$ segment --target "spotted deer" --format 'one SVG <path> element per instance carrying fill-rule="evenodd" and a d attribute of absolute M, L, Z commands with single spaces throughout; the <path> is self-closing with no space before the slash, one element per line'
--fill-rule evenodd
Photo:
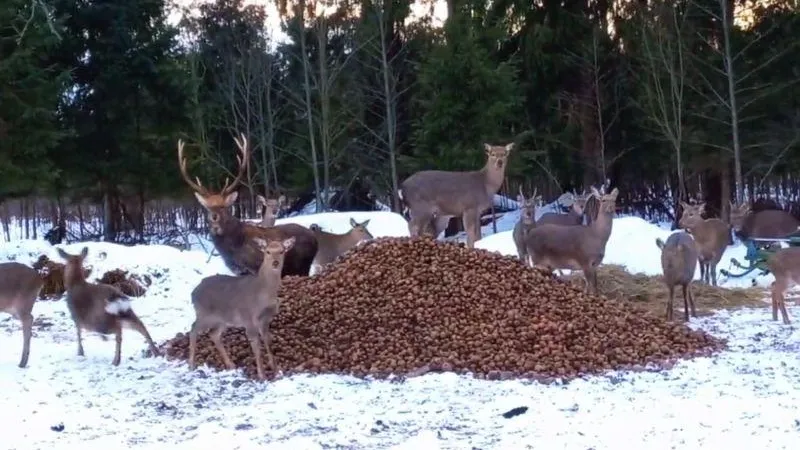
<path fill-rule="evenodd" d="M 585 292 L 597 293 L 597 268 L 603 261 L 606 245 L 611 233 L 616 209 L 617 187 L 609 194 L 601 194 L 592 186 L 592 194 L 599 198 L 599 207 L 597 219 L 587 226 L 581 225 L 566 226 L 549 224 L 536 226 L 527 233 L 525 237 L 526 250 L 532 265 L 545 267 L 550 270 L 557 269 L 582 270 L 585 281 Z"/>
<path fill-rule="evenodd" d="M 347 233 L 341 234 L 337 234 L 324 231 L 318 224 L 313 224 L 309 227 L 315 235 L 319 244 L 317 255 L 314 261 L 314 265 L 319 269 L 333 262 L 340 256 L 363 241 L 372 240 L 373 236 L 368 229 L 369 219 L 360 223 L 350 217 L 350 224 L 351 228 Z"/>
<path fill-rule="evenodd" d="M 280 213 L 281 209 L 284 205 L 286 200 L 284 195 L 279 196 L 277 199 L 273 198 L 267 198 L 258 194 L 256 201 L 259 207 L 263 208 L 262 217 L 260 224 L 263 227 L 273 227 Z"/>
<path fill-rule="evenodd" d="M 263 253 L 255 240 L 280 240 L 295 237 L 295 244 L 286 256 L 282 276 L 293 275 L 307 276 L 317 252 L 318 245 L 313 233 L 305 227 L 295 224 L 287 224 L 269 227 L 243 222 L 231 214 L 230 210 L 238 197 L 236 189 L 247 172 L 249 157 L 248 142 L 243 134 L 235 140 L 239 151 L 237 158 L 239 167 L 237 176 L 231 184 L 227 180 L 221 190 L 216 192 L 205 188 L 197 178 L 193 181 L 187 172 L 187 162 L 184 156 L 184 143 L 178 140 L 178 155 L 180 171 L 186 183 L 194 190 L 194 194 L 199 203 L 206 209 L 211 239 L 217 251 L 230 271 L 237 275 L 258 273 L 263 257 Z"/>
<path fill-rule="evenodd" d="M 57 249 L 58 254 L 65 262 L 63 278 L 66 291 L 66 302 L 68 310 L 76 328 L 78 348 L 78 356 L 84 356 L 84 349 L 82 343 L 82 330 L 99 333 L 104 336 L 114 333 L 116 345 L 112 365 L 119 366 L 121 358 L 122 328 L 130 328 L 141 334 L 147 342 L 152 354 L 156 356 L 160 354 L 145 326 L 131 308 L 130 298 L 117 288 L 107 284 L 87 282 L 83 268 L 83 263 L 88 254 L 88 248 L 84 247 L 79 255 L 72 255 L 61 249 Z"/>
<path fill-rule="evenodd" d="M 17 262 L 0 263 L 0 312 L 4 312 L 19 320 L 22 326 L 23 341 L 22 354 L 18 367 L 23 368 L 27 366 L 30 352 L 30 343 L 32 335 L 33 318 L 32 311 L 36 300 L 44 284 L 43 280 L 35 269 Z"/>
<path fill-rule="evenodd" d="M 527 231 L 536 226 L 535 214 L 537 206 L 541 200 L 541 196 L 537 196 L 537 191 L 536 189 L 530 197 L 526 198 L 524 194 L 521 185 L 517 199 L 520 206 L 520 218 L 513 229 L 512 236 L 515 246 L 517 250 L 518 256 L 523 263 L 529 264 L 524 241 L 524 237 Z"/>
<path fill-rule="evenodd" d="M 503 184 L 507 160 L 515 144 L 511 143 L 505 146 L 495 146 L 485 143 L 486 163 L 481 170 L 463 172 L 430 170 L 417 172 L 402 182 L 398 194 L 407 207 L 410 215 L 409 230 L 411 236 L 418 236 L 433 223 L 437 226 L 433 236 L 439 236 L 450 217 L 461 216 L 467 236 L 467 246 L 473 248 L 475 242 L 481 238 L 480 221 L 480 214 L 492 205 L 495 195 Z"/>
<path fill-rule="evenodd" d="M 691 316 L 696 317 L 694 301 L 691 289 L 691 285 L 698 262 L 698 253 L 693 237 L 687 233 L 680 231 L 670 235 L 666 242 L 659 238 L 656 239 L 656 245 L 661 251 L 661 263 L 664 281 L 668 289 L 669 295 L 666 312 L 666 320 L 673 320 L 673 307 L 675 286 L 681 285 L 684 304 L 684 320 L 689 321 L 689 308 L 691 307 Z"/>
<path fill-rule="evenodd" d="M 280 302 L 278 296 L 282 278 L 282 266 L 288 252 L 296 242 L 296 237 L 290 237 L 284 240 L 269 240 L 255 239 L 263 254 L 262 263 L 256 275 L 234 276 L 218 274 L 204 278 L 192 292 L 191 296 L 196 318 L 191 327 L 189 335 L 189 368 L 193 371 L 196 367 L 197 334 L 210 330 L 210 338 L 220 355 L 226 367 L 231 371 L 236 368 L 223 344 L 222 335 L 228 327 L 241 327 L 245 329 L 255 359 L 258 377 L 263 380 L 265 375 L 260 349 L 259 338 L 263 343 L 269 367 L 277 372 L 277 368 L 271 351 L 269 325 L 279 310 Z"/>
<path fill-rule="evenodd" d="M 775 280 L 771 286 L 772 319 L 777 322 L 779 309 L 784 324 L 789 324 L 790 322 L 785 304 L 785 296 L 788 290 L 800 282 L 800 247 L 789 247 L 780 249 L 773 253 L 767 258 L 766 265 L 768 269 L 774 276 Z"/>
<path fill-rule="evenodd" d="M 729 242 L 730 226 L 718 218 L 702 219 L 705 211 L 705 202 L 697 205 L 691 205 L 682 201 L 683 212 L 679 221 L 679 226 L 688 232 L 693 236 L 697 246 L 702 282 L 710 285 L 717 286 L 717 266 Z"/>
<path fill-rule="evenodd" d="M 749 204 L 745 203 L 740 205 L 730 202 L 730 224 L 736 234 L 740 239 L 745 240 L 752 238 L 775 239 L 781 239 L 800 231 L 800 221 L 788 212 L 783 210 L 764 210 L 753 213 Z"/>

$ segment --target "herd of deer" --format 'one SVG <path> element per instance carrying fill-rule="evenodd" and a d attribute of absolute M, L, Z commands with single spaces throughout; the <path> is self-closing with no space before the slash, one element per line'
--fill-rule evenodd
<path fill-rule="evenodd" d="M 245 328 L 256 361 L 258 377 L 266 377 L 259 347 L 264 346 L 269 367 L 277 370 L 271 351 L 269 326 L 279 309 L 278 292 L 284 275 L 308 276 L 313 266 L 324 267 L 361 242 L 374 238 L 367 228 L 369 220 L 359 223 L 350 218 L 351 230 L 344 234 L 328 233 L 315 223 L 308 228 L 295 224 L 274 225 L 286 198 L 270 199 L 258 196 L 263 212 L 261 223 L 243 222 L 230 213 L 250 159 L 247 140 L 243 135 L 237 139 L 238 176 L 219 191 L 209 190 L 188 175 L 183 142 L 178 140 L 177 150 L 181 174 L 206 212 L 213 245 L 233 275 L 215 275 L 204 278 L 190 294 L 196 315 L 190 331 L 189 367 L 194 369 L 198 334 L 210 330 L 210 337 L 227 368 L 235 368 L 220 338 L 227 327 Z M 548 213 L 536 219 L 536 209 L 542 198 L 535 193 L 527 199 L 520 189 L 521 216 L 512 233 L 519 258 L 529 266 L 583 271 L 586 292 L 597 292 L 597 269 L 603 260 L 616 209 L 617 188 L 606 194 L 592 187 L 589 194 L 566 196 L 572 209 L 568 214 Z M 716 285 L 716 267 L 728 243 L 731 227 L 741 236 L 781 237 L 797 230 L 800 222 L 783 211 L 762 211 L 752 215 L 748 206 L 732 207 L 730 226 L 718 218 L 703 219 L 704 204 L 691 205 L 682 202 L 683 213 L 678 224 L 687 231 L 674 232 L 665 243 L 658 239 L 665 281 L 670 293 L 666 316 L 671 319 L 675 286 L 682 286 L 686 320 L 695 313 L 690 285 L 699 261 L 702 281 Z M 441 234 L 451 217 L 462 217 L 469 248 L 481 237 L 480 216 L 492 203 L 504 180 L 507 162 L 514 145 L 496 146 L 485 144 L 486 164 L 478 171 L 456 172 L 429 170 L 417 172 L 401 183 L 398 194 L 409 215 L 410 235 Z M 160 354 L 143 323 L 132 310 L 129 297 L 113 286 L 87 282 L 83 263 L 89 252 L 85 246 L 77 256 L 57 248 L 59 256 L 65 260 L 64 279 L 67 306 L 76 328 L 79 356 L 83 356 L 82 329 L 116 337 L 114 365 L 119 365 L 123 328 L 130 328 L 142 334 L 154 355 Z M 19 367 L 27 366 L 33 322 L 32 309 L 44 282 L 33 268 L 16 262 L 0 263 L 0 309 L 22 321 L 23 349 Z M 787 248 L 775 254 L 767 264 L 776 278 L 772 291 L 774 321 L 780 308 L 784 323 L 789 322 L 782 299 L 787 289 L 800 279 L 800 248 Z"/>

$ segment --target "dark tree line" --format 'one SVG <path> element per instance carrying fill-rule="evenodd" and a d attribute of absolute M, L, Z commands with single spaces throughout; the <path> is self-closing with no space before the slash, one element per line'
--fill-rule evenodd
<path fill-rule="evenodd" d="M 102 237 L 112 240 L 127 226 L 143 229 L 142 211 L 167 198 L 193 203 L 177 171 L 176 139 L 186 139 L 191 171 L 213 186 L 235 171 L 234 136 L 243 131 L 249 138 L 253 154 L 242 198 L 244 214 L 253 214 L 255 194 L 277 192 L 315 198 L 320 210 L 334 206 L 326 192 L 358 186 L 395 209 L 397 181 L 420 168 L 471 169 L 482 164 L 482 142 L 518 143 L 508 173 L 508 191 L 537 186 L 549 201 L 565 190 L 581 190 L 608 180 L 620 189 L 620 204 L 631 210 L 662 217 L 680 199 L 705 199 L 716 214 L 735 199 L 763 197 L 794 202 L 799 192 L 795 179 L 800 161 L 800 10 L 796 1 L 656 0 L 633 2 L 557 2 L 448 0 L 448 18 L 441 28 L 411 12 L 430 3 L 399 0 L 333 2 L 277 1 L 278 17 L 268 17 L 265 8 L 231 0 L 201 2 L 174 25 L 168 20 L 170 5 L 163 0 L 6 0 L 0 7 L 0 199 L 48 198 L 61 207 L 87 201 L 104 213 Z"/>

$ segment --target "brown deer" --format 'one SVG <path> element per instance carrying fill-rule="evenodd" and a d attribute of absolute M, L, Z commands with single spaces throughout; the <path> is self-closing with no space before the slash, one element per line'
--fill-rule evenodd
<path fill-rule="evenodd" d="M 520 205 L 520 220 L 516 223 L 512 233 L 512 237 L 520 259 L 524 264 L 529 264 L 524 241 L 524 237 L 528 230 L 536 226 L 535 214 L 537 206 L 541 199 L 541 196 L 537 196 L 537 190 L 534 190 L 533 194 L 528 198 L 525 197 L 521 185 L 517 201 Z"/>
<path fill-rule="evenodd" d="M 18 367 L 22 368 L 26 367 L 29 356 L 33 321 L 32 310 L 35 302 L 44 284 L 43 280 L 35 269 L 17 262 L 0 263 L 0 312 L 8 313 L 21 322 L 23 334 L 23 344 L 22 355 Z"/>
<path fill-rule="evenodd" d="M 96 283 L 90 283 L 86 281 L 83 263 L 88 254 L 88 248 L 84 247 L 79 255 L 72 255 L 61 249 L 57 249 L 59 256 L 65 260 L 65 264 L 63 277 L 66 290 L 66 303 L 77 332 L 78 356 L 84 356 L 84 349 L 82 345 L 82 330 L 92 331 L 104 336 L 114 333 L 116 346 L 112 365 L 119 366 L 121 357 L 122 329 L 128 327 L 138 332 L 145 338 L 153 355 L 157 356 L 160 354 L 145 326 L 131 308 L 130 298 L 117 288 L 108 284 Z"/>
<path fill-rule="evenodd" d="M 257 203 L 259 207 L 263 207 L 263 212 L 260 224 L 263 227 L 272 227 L 274 226 L 280 212 L 285 203 L 285 196 L 283 195 L 276 199 L 272 198 L 267 199 L 263 196 L 259 195 L 257 197 Z"/>
<path fill-rule="evenodd" d="M 542 215 L 536 222 L 537 225 L 551 224 L 556 225 L 582 225 L 584 222 L 584 213 L 582 205 L 587 201 L 585 199 L 581 202 L 573 196 L 571 199 L 572 203 L 570 206 L 570 211 L 566 214 L 562 214 L 554 212 L 549 212 Z"/>
<path fill-rule="evenodd" d="M 705 211 L 705 203 L 693 205 L 680 201 L 683 211 L 678 225 L 693 236 L 697 247 L 701 274 L 701 282 L 717 286 L 717 273 L 716 268 L 729 242 L 730 236 L 730 226 L 718 218 L 702 219 Z"/>
<path fill-rule="evenodd" d="M 246 173 L 249 159 L 248 145 L 245 135 L 235 140 L 241 154 L 237 156 L 239 169 L 238 175 L 230 185 L 227 180 L 221 191 L 215 193 L 203 187 L 199 180 L 192 181 L 187 172 L 187 163 L 183 153 L 184 145 L 182 141 L 178 141 L 178 155 L 181 174 L 188 185 L 192 188 L 199 203 L 207 210 L 211 239 L 216 249 L 230 271 L 237 275 L 258 273 L 263 258 L 263 254 L 255 239 L 263 241 L 274 240 L 283 240 L 294 236 L 296 240 L 292 249 L 286 256 L 286 260 L 283 266 L 283 276 L 292 275 L 308 276 L 318 245 L 313 233 L 305 227 L 295 224 L 287 224 L 264 228 L 258 225 L 242 222 L 231 214 L 230 209 L 238 197 L 238 193 L 235 189 Z"/>
<path fill-rule="evenodd" d="M 789 247 L 780 249 L 772 254 L 767 258 L 766 265 L 775 278 L 771 286 L 772 318 L 774 321 L 778 321 L 778 309 L 780 311 L 784 325 L 790 323 L 785 304 L 785 295 L 788 290 L 800 282 L 800 247 Z"/>
<path fill-rule="evenodd" d="M 198 334 L 211 329 L 210 338 L 220 354 L 225 365 L 230 371 L 236 368 L 222 342 L 222 336 L 227 327 L 243 327 L 250 342 L 256 363 L 258 377 L 263 380 L 265 376 L 259 342 L 260 338 L 263 342 L 270 368 L 277 370 L 271 350 L 269 328 L 271 321 L 278 314 L 282 267 L 285 257 L 296 241 L 296 237 L 290 237 L 284 240 L 274 240 L 264 241 L 258 238 L 254 239 L 263 253 L 262 263 L 257 274 L 241 276 L 215 275 L 204 278 L 191 293 L 192 302 L 195 310 L 196 318 L 191 327 L 189 338 L 189 366 L 192 371 L 197 367 L 195 362 Z"/>
<path fill-rule="evenodd" d="M 443 230 L 438 228 L 446 224 L 450 217 L 461 216 L 467 236 L 467 246 L 473 248 L 475 242 L 481 238 L 480 221 L 480 214 L 492 205 L 495 195 L 503 183 L 508 157 L 514 146 L 512 143 L 505 146 L 495 146 L 484 144 L 487 160 L 483 168 L 476 171 L 463 172 L 428 170 L 415 173 L 402 182 L 398 193 L 401 200 L 407 205 L 410 217 L 409 230 L 411 236 L 418 236 L 435 221 L 436 225 L 435 237 Z"/>
<path fill-rule="evenodd" d="M 676 285 L 681 285 L 684 304 L 684 320 L 689 321 L 689 308 L 691 307 L 691 316 L 696 318 L 696 313 L 693 296 L 691 290 L 691 285 L 698 262 L 698 253 L 694 240 L 690 234 L 681 231 L 671 234 L 665 243 L 661 238 L 656 238 L 656 244 L 661 251 L 661 263 L 664 280 L 669 292 L 666 314 L 668 320 L 673 320 L 673 313 L 674 291 Z"/>
<path fill-rule="evenodd" d="M 597 219 L 587 226 L 581 225 L 566 226 L 549 224 L 545 225 L 537 225 L 528 232 L 525 237 L 526 250 L 532 264 L 546 267 L 551 270 L 560 269 L 582 270 L 586 282 L 585 292 L 597 293 L 597 269 L 604 257 L 606 245 L 611 233 L 616 209 L 617 187 L 609 194 L 601 194 L 592 186 L 592 194 L 600 199 Z"/>
<path fill-rule="evenodd" d="M 321 268 L 330 263 L 334 262 L 338 257 L 357 245 L 361 242 L 373 239 L 373 235 L 368 230 L 369 219 L 363 222 L 359 223 L 350 217 L 350 224 L 351 228 L 347 233 L 341 234 L 330 233 L 322 230 L 320 226 L 316 224 L 312 224 L 310 228 L 315 235 L 318 242 L 318 251 L 314 261 L 314 265 Z"/>
<path fill-rule="evenodd" d="M 730 206 L 730 224 L 736 234 L 740 239 L 745 240 L 752 238 L 779 239 L 784 238 L 797 232 L 800 228 L 800 221 L 793 216 L 789 212 L 782 210 L 763 210 L 756 213 L 752 213 L 750 205 L 746 204 L 737 205 L 731 201 Z"/>

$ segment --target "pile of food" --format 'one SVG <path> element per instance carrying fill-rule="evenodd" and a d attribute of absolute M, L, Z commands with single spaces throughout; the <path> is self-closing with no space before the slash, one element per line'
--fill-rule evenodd
<path fill-rule="evenodd" d="M 39 298 L 43 300 L 58 300 L 64 295 L 66 291 L 63 280 L 65 266 L 61 263 L 51 260 L 45 255 L 40 255 L 36 262 L 33 263 L 33 268 L 38 271 L 44 282 L 42 290 L 40 291 Z M 129 273 L 120 269 L 116 269 L 111 271 L 106 272 L 97 282 L 113 285 L 118 288 L 127 295 L 137 297 L 144 295 L 148 287 L 151 283 L 149 276 L 145 275 L 142 278 L 137 275 Z M 92 269 L 84 266 L 83 271 L 86 278 L 90 277 L 92 273 Z"/>
<path fill-rule="evenodd" d="M 274 354 L 280 370 L 286 373 L 342 373 L 364 376 L 410 375 L 433 371 L 450 371 L 490 378 L 530 377 L 540 379 L 567 378 L 614 369 L 660 366 L 681 358 L 706 355 L 724 347 L 726 343 L 706 334 L 626 306 L 623 302 L 585 294 L 569 284 L 543 272 L 526 268 L 518 259 L 455 244 L 437 242 L 429 238 L 381 238 L 356 248 L 315 277 L 284 277 L 281 309 L 272 325 Z M 231 329 L 223 337 L 232 359 L 250 375 L 255 374 L 255 362 L 243 330 Z M 198 363 L 223 369 L 223 364 L 206 334 L 199 338 Z M 162 346 L 170 358 L 188 358 L 188 335 L 181 333 Z"/>

